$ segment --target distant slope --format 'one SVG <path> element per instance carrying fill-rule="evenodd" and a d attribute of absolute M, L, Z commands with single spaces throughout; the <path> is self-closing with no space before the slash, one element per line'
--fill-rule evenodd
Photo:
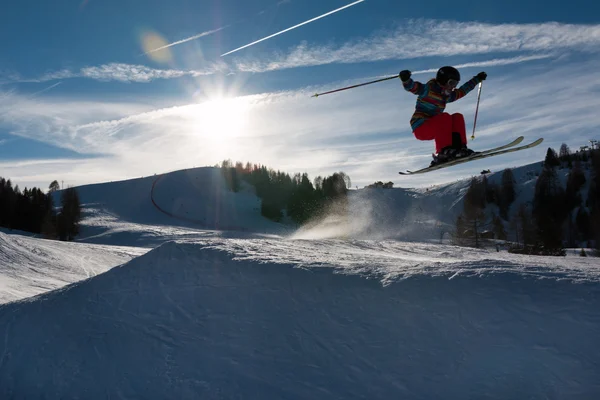
<path fill-rule="evenodd" d="M 600 397 L 600 317 L 600 290 L 597 266 L 586 272 L 585 264 L 564 265 L 566 259 L 539 258 L 515 257 L 505 261 L 486 259 L 486 252 L 374 242 L 229 240 L 194 243 L 170 242 L 122 266 L 88 280 L 24 302 L 0 306 L 0 328 L 3 333 L 0 351 L 0 398 L 173 398 L 356 399 L 361 398 L 460 399 L 467 398 L 588 399 Z M 555 265 L 536 267 L 535 259 Z M 380 284 L 387 273 L 387 286 Z"/>
<path fill-rule="evenodd" d="M 232 192 L 227 188 L 219 168 L 206 167 L 177 171 L 161 175 L 123 181 L 81 186 L 77 188 L 83 208 L 82 230 L 78 240 L 94 243 L 145 246 L 154 246 L 176 236 L 199 235 L 198 230 L 213 230 L 268 233 L 279 233 L 285 231 L 285 227 L 269 220 L 260 215 L 260 200 L 247 185 L 238 193 Z M 57 192 L 54 197 L 55 204 L 59 206 L 61 192 Z"/>
<path fill-rule="evenodd" d="M 269 221 L 260 215 L 260 199 L 255 195 L 252 187 L 243 182 L 241 192 L 233 193 L 228 189 L 219 168 L 205 167 L 172 172 L 164 175 L 78 187 L 84 210 L 80 240 L 85 242 L 153 247 L 170 240 L 185 237 L 198 237 L 206 235 L 208 230 L 249 233 L 287 235 L 296 228 Z M 393 238 L 402 240 L 431 241 L 447 240 L 454 229 L 457 216 L 463 211 L 463 198 L 470 184 L 471 178 L 428 188 L 361 189 L 349 191 L 349 212 L 346 218 L 326 218 L 301 229 L 294 237 L 307 239 L 340 238 L 386 239 Z M 509 217 L 515 213 L 521 203 L 527 204 L 532 201 L 537 177 L 542 169 L 542 163 L 538 162 L 511 169 L 515 178 L 516 198 L 509 212 Z M 488 183 L 500 185 L 503 170 L 487 174 Z M 570 170 L 557 169 L 559 178 L 564 186 Z M 588 181 L 582 190 L 585 199 L 589 183 L 589 170 L 584 170 Z M 497 213 L 497 206 L 490 204 L 488 214 Z M 60 192 L 55 195 L 55 204 L 59 204 Z"/>
<path fill-rule="evenodd" d="M 443 238 L 449 238 L 449 233 L 454 231 L 457 217 L 463 212 L 464 197 L 473 178 L 482 179 L 482 175 L 478 174 L 470 178 L 458 180 L 455 182 L 423 188 L 408 188 L 378 189 L 366 188 L 350 192 L 350 221 L 343 222 L 347 233 L 352 237 L 363 238 L 394 238 L 402 240 L 413 240 L 438 242 Z M 533 200 L 537 178 L 543 170 L 543 162 L 536 162 L 511 169 L 515 182 L 516 197 L 509 210 L 509 219 L 516 214 L 521 204 L 530 205 Z M 331 229 L 331 224 L 322 224 L 317 229 L 313 229 L 309 232 L 300 232 L 299 238 L 343 237 L 342 228 Z M 591 180 L 591 162 L 581 163 L 586 180 L 580 191 L 584 205 L 586 200 Z M 501 186 L 504 169 L 486 174 L 488 184 Z M 555 168 L 560 184 L 565 188 L 570 168 Z M 486 210 L 488 217 L 499 214 L 498 206 L 493 203 L 488 203 Z M 509 239 L 513 239 L 513 235 L 509 235 Z"/>

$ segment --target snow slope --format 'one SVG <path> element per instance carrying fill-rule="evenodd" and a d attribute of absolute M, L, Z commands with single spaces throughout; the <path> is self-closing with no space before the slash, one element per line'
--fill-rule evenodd
<path fill-rule="evenodd" d="M 88 243 L 154 247 L 166 241 L 184 238 L 201 238 L 235 232 L 235 235 L 289 235 L 295 227 L 274 223 L 260 215 L 260 199 L 255 196 L 251 187 L 244 183 L 240 192 L 234 193 L 228 190 L 219 169 L 210 167 L 205 167 L 167 173 L 162 175 L 124 181 L 82 186 L 77 188 L 82 203 L 83 217 L 78 241 Z M 457 194 L 462 195 L 468 186 L 468 181 L 462 181 L 450 189 L 429 192 L 400 188 L 351 191 L 349 195 L 350 213 L 344 221 L 334 218 L 318 221 L 319 230 L 312 229 L 307 237 L 304 229 L 296 233 L 296 238 L 336 238 L 343 237 L 366 238 L 393 238 L 405 240 L 428 240 L 439 237 L 440 227 L 449 225 L 463 208 L 460 202 L 448 209 L 447 203 L 455 201 Z M 60 192 L 56 192 L 54 204 L 60 204 Z"/>
<path fill-rule="evenodd" d="M 89 243 L 154 247 L 166 241 L 184 238 L 201 238 L 231 232 L 267 235 L 289 235 L 295 227 L 276 223 L 260 216 L 260 200 L 249 185 L 243 182 L 241 192 L 235 193 L 229 191 L 219 168 L 204 167 L 172 172 L 151 177 L 77 187 L 83 207 L 82 229 L 78 241 Z M 456 218 L 463 210 L 463 197 L 469 187 L 470 178 L 446 184 L 425 188 L 364 189 L 349 191 L 350 212 L 346 218 L 329 218 L 312 224 L 321 227 L 307 235 L 304 228 L 295 233 L 295 238 L 313 239 L 349 237 L 368 239 L 390 239 L 439 242 L 453 231 Z M 513 169 L 518 195 L 508 216 L 516 212 L 519 204 L 532 201 L 536 178 L 543 166 L 538 162 Z M 500 184 L 503 170 L 488 175 L 489 184 Z M 569 170 L 557 170 L 563 186 Z M 55 204 L 59 204 L 60 192 L 55 193 Z M 491 206 L 491 211 L 497 211 L 497 207 Z"/>
<path fill-rule="evenodd" d="M 81 186 L 77 188 L 82 206 L 83 217 L 81 233 L 77 240 L 89 243 L 110 244 L 153 247 L 167 240 L 183 237 L 201 237 L 207 234 L 206 230 L 221 231 L 258 232 L 266 234 L 286 232 L 290 229 L 260 216 L 260 200 L 248 185 L 243 185 L 242 190 L 235 194 L 227 188 L 219 168 L 205 167 L 172 172 L 166 174 L 123 181 Z M 59 206 L 61 191 L 55 193 L 54 202 Z"/>
<path fill-rule="evenodd" d="M 453 399 L 475 398 L 582 399 L 600 398 L 600 265 L 597 258 L 579 257 L 570 252 L 567 257 L 534 257 L 438 244 L 462 208 L 462 197 L 470 184 L 468 180 L 425 189 L 380 189 L 351 191 L 348 216 L 330 216 L 287 235 L 286 228 L 260 217 L 257 198 L 247 186 L 239 193 L 228 192 L 218 169 L 202 168 L 158 176 L 78 188 L 84 207 L 83 235 L 78 243 L 65 243 L 0 233 L 0 303 L 21 299 L 0 306 L 0 398 L 54 399 L 67 398 L 197 398 L 350 399 L 354 398 Z M 538 166 L 533 164 L 515 172 L 516 182 L 531 186 Z M 528 190 L 519 191 L 518 198 L 527 202 Z M 489 180 L 499 179 L 501 171 Z"/>
<path fill-rule="evenodd" d="M 178 398 L 351 399 L 355 398 L 452 399 L 476 398 L 591 399 L 600 397 L 600 313 L 600 268 L 595 259 L 518 256 L 479 250 L 392 241 L 244 239 L 215 239 L 169 242 L 104 274 L 28 300 L 0 306 L 0 326 L 4 334 L 0 348 L 0 398 Z"/>
<path fill-rule="evenodd" d="M 77 281 L 91 277 L 106 271 L 115 266 L 125 263 L 138 256 L 145 253 L 149 249 L 116 246 L 88 245 L 37 239 L 20 235 L 10 235 L 0 231 L 0 304 L 32 296 L 52 290 Z"/>

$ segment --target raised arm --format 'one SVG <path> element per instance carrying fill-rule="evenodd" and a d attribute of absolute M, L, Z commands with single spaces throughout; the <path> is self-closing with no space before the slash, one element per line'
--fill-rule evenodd
<path fill-rule="evenodd" d="M 404 89 L 416 95 L 422 94 L 424 89 L 424 85 L 417 81 L 413 81 L 411 78 L 411 72 L 408 70 L 404 70 L 400 72 L 399 76 L 402 82 Z"/>
<path fill-rule="evenodd" d="M 482 81 L 486 79 L 487 75 L 485 72 L 481 72 L 465 83 L 459 88 L 453 91 L 448 98 L 447 102 L 452 102 L 457 100 L 467 95 L 471 91 Z"/>

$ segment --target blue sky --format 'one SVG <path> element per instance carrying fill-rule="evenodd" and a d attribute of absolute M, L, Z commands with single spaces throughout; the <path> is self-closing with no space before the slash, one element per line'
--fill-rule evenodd
<path fill-rule="evenodd" d="M 13 2 L 3 7 L 0 35 L 4 38 L 0 60 L 0 175 L 23 187 L 46 187 L 54 179 L 75 185 L 145 176 L 189 167 L 213 165 L 224 159 L 260 163 L 291 173 L 307 171 L 312 178 L 344 170 L 360 188 L 379 179 L 403 187 L 424 186 L 476 175 L 483 169 L 499 170 L 543 159 L 547 148 L 567 143 L 573 150 L 600 136 L 600 55 L 600 5 L 584 0 L 565 2 L 507 1 L 446 1 L 410 2 L 367 0 L 230 54 L 223 54 L 354 2 L 349 0 L 143 1 L 77 0 L 45 2 Z M 403 90 L 398 79 L 316 98 L 311 94 L 392 75 L 403 69 L 413 70 L 415 80 L 427 81 L 441 65 L 457 65 L 465 81 L 482 70 L 489 73 L 483 87 L 475 140 L 468 145 L 475 150 L 497 145 L 521 134 L 531 139 L 546 137 L 539 148 L 415 177 L 400 177 L 397 171 L 428 166 L 434 143 L 415 140 L 408 122 L 414 109 L 415 96 Z M 447 107 L 448 112 L 463 112 L 471 134 L 477 96 L 476 91 Z"/>

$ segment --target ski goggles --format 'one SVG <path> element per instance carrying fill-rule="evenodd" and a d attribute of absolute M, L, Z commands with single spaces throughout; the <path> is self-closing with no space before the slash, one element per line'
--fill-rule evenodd
<path fill-rule="evenodd" d="M 448 79 L 447 84 L 447 86 L 454 88 L 458 85 L 459 81 L 457 80 L 452 79 Z"/>

